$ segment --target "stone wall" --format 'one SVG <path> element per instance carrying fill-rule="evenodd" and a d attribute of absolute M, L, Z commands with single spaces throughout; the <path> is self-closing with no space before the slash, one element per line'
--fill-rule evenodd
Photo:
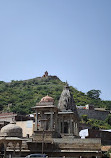
<path fill-rule="evenodd" d="M 73 153 L 71 157 L 75 157 L 76 154 L 78 154 L 78 156 L 83 156 L 82 152 L 83 153 L 90 153 L 90 155 L 94 156 L 96 152 L 96 155 L 100 153 L 101 153 L 101 139 L 97 138 L 89 139 L 90 138 L 84 139 L 79 139 L 81 138 L 74 139 L 70 139 L 56 138 L 58 139 L 53 139 L 53 141 L 51 142 L 44 142 L 44 153 L 48 154 L 50 156 L 49 152 L 50 154 L 51 152 L 51 156 L 55 156 L 55 152 L 56 154 L 56 156 L 67 156 L 71 153 Z M 39 153 L 41 153 L 42 146 L 42 142 L 36 142 L 32 141 L 34 142 L 27 142 L 28 144 L 28 148 L 31 152 L 35 152 L 35 151 Z M 65 154 L 67 153 L 68 155 Z M 92 154 L 93 152 L 93 155 Z"/>
<path fill-rule="evenodd" d="M 92 118 L 100 120 L 105 120 L 109 113 L 110 115 L 110 112 L 108 111 L 103 111 L 95 110 L 81 109 L 77 109 L 78 113 L 80 117 L 83 115 L 87 115 L 89 119 L 90 118 L 91 119 Z"/>
<path fill-rule="evenodd" d="M 66 139 L 60 138 L 62 139 L 57 138 L 55 140 L 54 138 L 54 143 L 57 144 L 58 144 L 58 148 L 63 149 L 67 149 L 71 150 L 69 149 L 78 150 L 82 150 L 80 151 L 86 150 L 88 151 L 93 150 L 97 150 L 97 151 L 101 150 L 101 139 L 97 138 L 93 138 L 92 140 L 92 138 L 82 139 L 78 138 Z"/>

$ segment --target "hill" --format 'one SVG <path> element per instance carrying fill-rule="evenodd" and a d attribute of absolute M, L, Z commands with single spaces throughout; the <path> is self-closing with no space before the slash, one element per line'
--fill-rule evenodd
<path fill-rule="evenodd" d="M 55 101 L 56 106 L 57 105 L 59 98 L 65 84 L 65 82 L 63 82 L 56 76 L 48 76 L 44 77 L 38 77 L 33 79 L 17 81 L 12 80 L 10 83 L 7 83 L 3 81 L 0 81 L 0 110 L 6 111 L 10 111 L 22 114 L 28 114 L 32 112 L 32 111 L 31 107 L 35 106 L 36 102 L 39 102 L 41 98 L 48 94 L 49 95 L 53 97 Z M 102 107 L 108 109 L 110 109 L 111 105 L 111 101 L 104 101 L 99 98 L 92 98 L 89 94 L 89 93 L 86 94 L 80 91 L 73 87 L 70 87 L 70 89 L 73 95 L 76 105 L 85 105 L 91 103 L 92 103 L 97 107 Z"/>

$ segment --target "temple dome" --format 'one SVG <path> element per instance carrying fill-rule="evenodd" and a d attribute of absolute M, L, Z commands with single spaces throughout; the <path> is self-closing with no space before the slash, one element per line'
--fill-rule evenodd
<path fill-rule="evenodd" d="M 2 126 L 1 133 L 1 134 L 5 135 L 3 136 L 16 137 L 22 137 L 22 128 L 13 123 L 11 123 L 7 125 L 3 127 Z"/>
<path fill-rule="evenodd" d="M 47 95 L 48 96 L 43 97 L 40 102 L 40 103 L 49 102 L 54 102 L 54 99 L 51 97 Z"/>

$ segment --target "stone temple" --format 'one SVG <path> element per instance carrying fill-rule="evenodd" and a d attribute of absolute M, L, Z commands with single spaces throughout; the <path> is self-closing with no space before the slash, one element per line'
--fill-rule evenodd
<path fill-rule="evenodd" d="M 69 136 L 78 137 L 78 127 L 79 119 L 73 97 L 70 92 L 68 84 L 64 87 L 62 94 L 61 92 L 61 94 L 59 102 L 57 108 L 54 104 L 54 99 L 51 97 L 47 95 L 48 96 L 43 97 L 39 103 L 37 103 L 35 107 L 33 107 L 36 111 L 36 117 L 34 135 L 33 134 L 34 139 L 39 139 L 41 138 L 36 136 L 38 136 L 38 134 L 42 133 L 43 129 L 45 132 L 46 138 L 44 139 L 49 139 L 49 140 L 53 137 L 57 138 L 59 137 L 61 138 L 65 136 Z M 50 132 L 50 137 L 49 135 Z"/>
<path fill-rule="evenodd" d="M 61 94 L 58 104 L 58 106 L 54 106 L 54 99 L 48 95 L 42 98 L 40 102 L 36 104 L 36 106 L 32 108 L 35 110 L 35 121 L 33 133 L 32 140 L 27 142 L 28 146 L 28 151 L 29 149 L 31 153 L 45 153 L 52 157 L 58 157 L 62 156 L 71 157 L 93 157 L 93 156 L 97 157 L 101 156 L 101 143 L 100 139 L 81 139 L 79 136 L 79 123 L 80 119 L 79 118 L 74 100 L 69 88 L 68 84 L 66 83 Z"/>

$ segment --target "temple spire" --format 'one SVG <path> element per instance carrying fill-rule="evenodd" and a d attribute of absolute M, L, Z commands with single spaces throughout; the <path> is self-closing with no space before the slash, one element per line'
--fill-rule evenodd
<path fill-rule="evenodd" d="M 73 95 L 71 94 L 69 86 L 67 82 L 66 81 L 66 85 L 64 87 L 59 100 L 58 107 L 61 111 L 71 110 L 72 111 L 76 111 L 76 106 L 74 102 Z"/>

